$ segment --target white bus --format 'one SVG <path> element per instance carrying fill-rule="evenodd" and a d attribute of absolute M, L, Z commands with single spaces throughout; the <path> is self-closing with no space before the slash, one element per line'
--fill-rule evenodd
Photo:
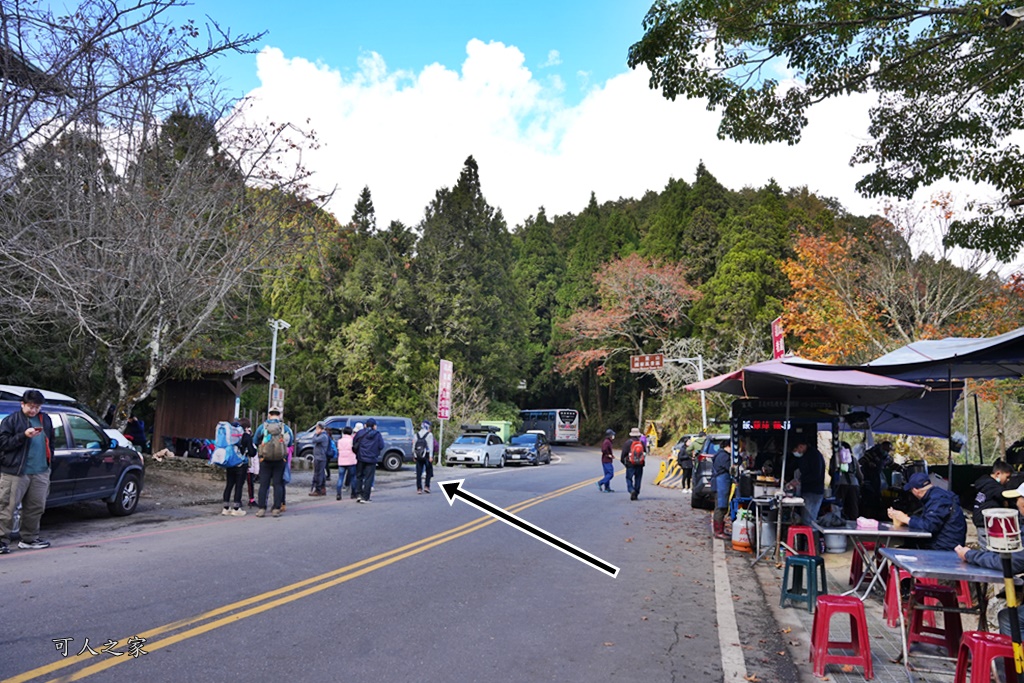
<path fill-rule="evenodd" d="M 579 441 L 580 419 L 580 412 L 574 409 L 533 409 L 519 411 L 522 422 L 521 431 L 525 432 L 529 430 L 542 430 L 547 436 L 549 441 L 555 443 L 575 443 Z"/>

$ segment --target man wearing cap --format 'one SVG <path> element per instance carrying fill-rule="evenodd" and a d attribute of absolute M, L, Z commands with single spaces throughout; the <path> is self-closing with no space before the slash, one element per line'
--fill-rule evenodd
<path fill-rule="evenodd" d="M 602 479 L 597 483 L 600 492 L 614 492 L 610 487 L 610 482 L 614 474 L 614 467 L 613 462 L 614 454 L 612 441 L 616 433 L 611 429 L 607 429 L 601 447 L 601 459 L 604 475 Z"/>
<path fill-rule="evenodd" d="M 624 445 L 622 450 L 620 459 L 626 470 L 625 476 L 628 490 L 631 500 L 637 500 L 639 495 L 642 480 L 643 470 L 643 464 L 637 465 L 631 463 L 630 458 L 630 453 L 634 443 L 642 444 L 640 428 L 635 427 L 630 430 L 628 439 Z"/>
<path fill-rule="evenodd" d="M 416 467 L 416 485 L 418 494 L 430 493 L 430 482 L 433 476 L 432 458 L 435 450 L 435 440 L 431 432 L 431 423 L 425 419 L 421 424 L 421 428 L 416 435 L 413 448 Z M 425 471 L 425 486 L 423 486 L 423 475 Z"/>
<path fill-rule="evenodd" d="M 910 529 L 929 532 L 933 535 L 929 541 L 921 542 L 921 547 L 936 550 L 953 550 L 965 542 L 967 529 L 965 517 L 957 496 L 949 491 L 933 486 L 929 476 L 922 472 L 915 472 L 909 479 L 904 488 L 922 502 L 922 509 L 912 517 L 901 511 L 890 507 L 887 511 L 889 518 L 896 523 L 907 525 Z"/>
<path fill-rule="evenodd" d="M 330 437 L 326 430 L 324 422 L 318 421 L 315 426 L 315 430 L 313 438 L 313 460 L 314 470 L 310 496 L 324 496 L 326 492 L 326 469 L 328 456 L 330 449 Z"/>
<path fill-rule="evenodd" d="M 1003 569 L 1001 554 L 994 551 L 969 549 L 961 544 L 953 548 L 962 561 L 970 564 L 1000 571 Z M 1024 483 L 1015 489 L 1003 491 L 1001 496 L 1015 500 L 1017 510 L 1019 515 L 1024 515 Z M 1010 554 L 1013 574 L 1017 575 L 1024 574 L 1024 549 Z M 1001 634 L 1011 636 L 1010 612 L 1008 608 L 1000 611 L 998 615 L 999 630 Z M 1018 618 L 1021 622 L 1021 628 L 1024 633 L 1024 609 L 1018 609 Z"/>
<path fill-rule="evenodd" d="M 17 547 L 24 549 L 41 549 L 51 544 L 38 536 L 41 517 L 45 509 L 49 486 L 50 464 L 53 457 L 54 432 L 50 416 L 40 411 L 44 400 L 40 391 L 32 389 L 24 393 L 21 402 L 21 410 L 10 414 L 0 422 L 0 554 L 8 554 L 15 509 L 21 504 L 21 539 Z"/>
<path fill-rule="evenodd" d="M 355 487 L 359 497 L 357 501 L 361 503 L 369 503 L 372 489 L 376 465 L 385 446 L 384 439 L 376 427 L 376 422 L 373 417 L 366 420 L 364 428 L 353 437 L 353 447 L 357 456 L 356 483 Z"/>
<path fill-rule="evenodd" d="M 262 446 L 275 432 L 282 438 L 286 447 L 294 444 L 294 435 L 289 426 L 282 421 L 280 408 L 273 407 L 268 410 L 268 418 L 256 430 L 253 436 L 253 441 L 260 455 L 260 468 L 259 475 L 260 483 L 257 499 L 256 517 L 264 517 L 266 513 L 268 489 L 273 488 L 272 517 L 279 517 L 284 507 L 284 475 L 287 464 L 287 455 L 279 459 L 264 456 Z"/>

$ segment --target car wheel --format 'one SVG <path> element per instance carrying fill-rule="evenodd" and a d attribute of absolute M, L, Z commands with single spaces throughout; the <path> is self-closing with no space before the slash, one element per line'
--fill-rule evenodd
<path fill-rule="evenodd" d="M 506 457 L 503 453 L 500 457 L 500 459 L 498 467 L 500 468 L 504 468 L 506 463 Z"/>
<path fill-rule="evenodd" d="M 313 452 L 312 448 L 308 448 L 310 449 L 305 449 L 301 451 L 299 457 L 305 459 L 308 463 L 312 464 L 313 460 Z"/>
<path fill-rule="evenodd" d="M 136 474 L 129 473 L 124 476 L 113 498 L 113 500 L 107 503 L 108 509 L 111 514 L 115 516 L 124 516 L 131 515 L 135 510 L 137 506 L 140 494 L 139 479 Z"/>
<path fill-rule="evenodd" d="M 490 462 L 489 455 L 485 455 L 483 466 L 485 468 L 489 468 L 490 466 Z"/>
<path fill-rule="evenodd" d="M 382 464 L 385 470 L 393 472 L 401 470 L 403 460 L 400 454 L 392 452 L 385 454 Z"/>

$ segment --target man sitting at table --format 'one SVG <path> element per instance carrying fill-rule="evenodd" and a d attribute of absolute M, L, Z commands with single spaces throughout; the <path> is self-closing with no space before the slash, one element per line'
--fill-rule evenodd
<path fill-rule="evenodd" d="M 954 550 L 961 560 L 970 564 L 1000 571 L 1002 570 L 1002 559 L 999 553 L 986 550 L 976 550 L 967 548 L 959 544 Z M 1003 497 L 1015 499 L 1018 513 L 1024 516 L 1024 483 L 1018 488 L 1002 492 Z M 999 630 L 1003 635 L 1011 635 L 1009 608 L 1001 610 L 998 614 Z M 1012 570 L 1015 575 L 1024 574 L 1024 550 L 1011 553 Z M 1018 619 L 1022 621 L 1021 628 L 1024 633 L 1024 609 L 1018 609 Z"/>
<path fill-rule="evenodd" d="M 904 487 L 904 491 L 909 491 L 922 502 L 922 509 L 911 517 L 902 511 L 890 507 L 887 512 L 890 519 L 894 522 L 908 526 L 911 530 L 926 531 L 932 534 L 931 539 L 920 543 L 921 548 L 940 550 L 953 550 L 966 541 L 966 523 L 965 516 L 956 495 L 947 490 L 933 486 L 929 476 L 921 471 L 912 475 Z"/>

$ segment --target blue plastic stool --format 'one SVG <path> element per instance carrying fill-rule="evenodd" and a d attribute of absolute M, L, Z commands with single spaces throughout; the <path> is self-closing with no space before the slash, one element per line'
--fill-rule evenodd
<path fill-rule="evenodd" d="M 787 607 L 786 600 L 805 603 L 809 612 L 813 613 L 819 594 L 827 594 L 827 580 L 824 560 L 821 556 L 813 555 L 787 555 L 785 559 L 785 565 L 780 597 L 780 607 Z M 790 583 L 790 572 L 791 566 L 793 571 L 792 576 L 792 583 Z M 805 587 L 803 576 L 807 578 Z"/>
<path fill-rule="evenodd" d="M 730 517 L 732 521 L 736 521 L 737 514 L 741 506 L 745 509 L 748 507 L 752 499 L 748 497 L 734 497 L 730 503 Z"/>

